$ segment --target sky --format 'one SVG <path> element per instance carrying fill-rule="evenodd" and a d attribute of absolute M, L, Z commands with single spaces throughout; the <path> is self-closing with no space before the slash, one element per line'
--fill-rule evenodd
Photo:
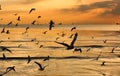
<path fill-rule="evenodd" d="M 57 24 L 61 23 L 66 24 L 112 24 L 119 23 L 120 21 L 120 0 L 0 0 L 1 9 L 0 12 L 0 24 L 8 24 L 11 20 L 13 23 L 14 24 L 18 23 L 21 24 L 31 24 L 33 20 L 36 20 L 36 24 L 49 24 L 49 21 L 52 20 Z M 29 14 L 29 12 L 31 8 L 35 8 L 36 10 Z M 21 17 L 21 21 L 17 21 L 17 17 L 19 16 Z M 41 18 L 36 18 L 39 16 L 41 16 Z M 17 13 L 16 17 L 14 14 L 16 14 Z"/>

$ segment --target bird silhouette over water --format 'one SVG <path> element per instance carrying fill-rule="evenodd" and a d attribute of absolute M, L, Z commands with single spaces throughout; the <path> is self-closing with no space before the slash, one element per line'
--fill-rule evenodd
<path fill-rule="evenodd" d="M 27 64 L 29 64 L 31 60 L 31 58 L 28 54 L 28 60 Z"/>
<path fill-rule="evenodd" d="M 5 27 L 4 27 L 1 32 L 1 33 L 5 33 Z"/>
<path fill-rule="evenodd" d="M 29 14 L 33 11 L 37 10 L 35 8 L 31 8 L 29 12 Z"/>
<path fill-rule="evenodd" d="M 49 60 L 50 58 L 49 54 L 43 61 Z"/>
<path fill-rule="evenodd" d="M 75 27 L 74 27 L 70 29 L 72 30 L 70 31 L 72 31 L 77 28 Z"/>
<path fill-rule="evenodd" d="M 36 17 L 39 18 L 41 18 L 41 16 Z"/>
<path fill-rule="evenodd" d="M 2 50 L 3 51 L 7 51 L 11 53 L 13 52 L 6 47 L 2 46 L 0 46 L 0 47 Z"/>
<path fill-rule="evenodd" d="M 0 6 L 0 10 L 2 10 L 1 5 Z"/>
<path fill-rule="evenodd" d="M 103 61 L 101 65 L 101 66 L 105 66 L 105 63 L 107 62 Z"/>
<path fill-rule="evenodd" d="M 10 34 L 10 31 L 8 30 L 7 29 L 6 34 Z"/>
<path fill-rule="evenodd" d="M 31 24 L 35 25 L 36 20 L 34 20 Z"/>
<path fill-rule="evenodd" d="M 46 34 L 47 32 L 48 31 L 44 31 L 43 34 Z"/>
<path fill-rule="evenodd" d="M 13 67 L 8 67 L 6 68 L 6 72 L 13 71 L 11 70 L 15 71 L 15 66 L 11 66 Z"/>
<path fill-rule="evenodd" d="M 35 63 L 39 66 L 39 70 L 42 71 L 49 65 L 44 66 L 44 67 L 39 63 L 35 61 L 34 63 Z"/>
<path fill-rule="evenodd" d="M 19 15 L 17 19 L 19 21 L 21 21 L 21 19 Z"/>
<path fill-rule="evenodd" d="M 11 21 L 6 25 L 11 25 L 12 23 L 12 21 Z"/>
<path fill-rule="evenodd" d="M 57 43 L 67 47 L 66 49 L 69 50 L 74 48 L 74 44 L 78 36 L 78 33 L 75 33 L 74 37 L 70 45 L 63 42 L 64 43 L 55 41 Z"/>
<path fill-rule="evenodd" d="M 52 26 L 53 28 L 55 23 L 54 24 L 53 20 L 50 20 L 49 25 L 49 30 L 52 30 Z"/>
<path fill-rule="evenodd" d="M 3 52 L 3 60 L 7 60 L 7 58 Z"/>
<path fill-rule="evenodd" d="M 73 52 L 73 53 L 79 51 L 81 53 L 82 53 L 82 49 L 80 48 L 75 48 Z"/>

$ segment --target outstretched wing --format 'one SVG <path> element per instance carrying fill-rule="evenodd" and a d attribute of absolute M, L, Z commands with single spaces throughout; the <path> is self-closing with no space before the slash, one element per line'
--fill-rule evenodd
<path fill-rule="evenodd" d="M 78 34 L 79 33 L 75 33 L 75 35 L 70 45 L 71 46 L 73 46 L 77 38 Z"/>
<path fill-rule="evenodd" d="M 35 61 L 34 63 L 36 63 L 40 68 L 41 69 L 42 69 L 42 65 L 39 63 Z"/>
<path fill-rule="evenodd" d="M 65 43 L 55 41 L 55 42 L 64 46 L 69 47 L 69 45 Z"/>
<path fill-rule="evenodd" d="M 7 47 L 6 50 L 10 52 L 11 53 L 13 52 L 9 49 Z"/>
<path fill-rule="evenodd" d="M 34 10 L 36 9 L 34 8 L 32 8 L 29 12 L 29 14 Z"/>

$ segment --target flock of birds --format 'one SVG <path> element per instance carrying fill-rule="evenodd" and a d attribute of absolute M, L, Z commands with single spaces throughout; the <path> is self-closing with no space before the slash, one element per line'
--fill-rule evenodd
<path fill-rule="evenodd" d="M 75 48 L 75 43 L 78 37 L 78 33 L 76 32 L 75 34 L 71 34 L 68 38 L 73 38 L 70 44 L 68 44 L 64 42 L 58 42 L 57 40 L 61 37 L 57 37 L 56 40 L 56 41 L 53 41 L 56 43 L 62 45 L 66 47 L 66 50 L 69 50 L 74 49 L 73 53 L 74 52 L 80 51 L 78 52 L 82 53 L 82 49 L 80 48 Z M 9 66 L 11 67 L 7 67 L 5 72 L 1 74 L 0 75 L 1 76 L 2 76 L 8 73 L 13 70 L 13 71 L 17 71 L 15 70 L 15 66 Z M 40 63 L 36 61 L 33 62 L 37 65 L 38 65 L 40 71 L 46 70 L 44 69 L 49 65 L 44 66 Z M 3 51 L 7 51 L 11 53 L 12 53 L 12 49 L 11 51 L 8 47 L 2 46 L 0 46 L 0 49 Z M 3 33 L 10 34 L 10 30 L 9 30 L 5 27 L 4 27 L 1 32 L 1 35 Z M 53 29 L 51 28 L 53 28 L 55 23 L 51 20 L 50 19 L 49 28 L 48 27 L 49 31 Z M 29 64 L 32 60 L 30 56 L 28 54 L 27 60 L 27 64 Z M 25 30 L 26 31 L 21 34 L 25 34 L 28 33 L 29 27 L 26 27 Z M 58 35 L 62 37 L 64 37 L 66 35 L 63 31 L 61 35 L 58 33 L 56 34 Z M 33 13 L 31 12 L 37 10 L 35 8 L 31 8 L 33 9 L 30 9 L 29 14 Z M 101 51 L 100 54 L 93 60 L 98 60 L 100 57 L 102 53 Z M 48 56 L 44 58 L 43 61 L 46 61 L 50 59 L 50 56 Z M 7 60 L 7 58 L 5 54 L 3 52 L 3 60 Z M 105 66 L 105 62 L 106 63 L 104 60 L 101 64 L 101 66 Z M 34 21 L 30 24 L 35 25 L 36 21 L 37 20 L 32 20 Z M 17 21 L 21 21 L 21 17 L 19 16 L 18 16 Z M 76 29 L 76 27 L 73 27 L 69 30 L 72 31 Z M 112 53 L 114 53 L 116 47 L 114 47 L 111 52 Z M 6 25 L 11 25 L 12 23 L 12 21 L 11 21 Z M 47 34 L 48 31 L 44 31 L 43 34 Z M 32 39 L 31 42 L 36 41 L 36 37 L 35 39 Z M 87 51 L 90 51 L 91 49 L 92 48 L 88 48 Z M 102 41 L 105 43 L 108 41 L 106 40 Z M 20 47 L 23 45 L 21 44 L 19 45 L 17 46 Z M 2 10 L 1 5 L 0 6 L 0 10 Z M 41 46 L 39 48 L 43 47 L 43 45 L 39 45 Z M 39 18 L 41 18 L 41 16 L 36 17 Z M 35 44 L 39 44 L 39 40 L 38 42 Z M 18 15 L 17 13 L 13 15 Z M 18 26 L 18 23 L 15 25 Z"/>

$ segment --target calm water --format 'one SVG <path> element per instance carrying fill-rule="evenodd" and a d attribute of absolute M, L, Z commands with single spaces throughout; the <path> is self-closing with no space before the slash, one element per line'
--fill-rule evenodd
<path fill-rule="evenodd" d="M 120 37 L 119 33 L 120 26 L 118 25 L 69 25 L 57 25 L 50 31 L 48 30 L 48 26 L 46 25 L 36 26 L 28 25 L 26 26 L 20 26 L 16 27 L 12 26 L 6 26 L 6 30 L 10 30 L 10 34 L 6 34 L 4 33 L 0 34 L 0 40 L 3 40 L 0 44 L 0 46 L 5 46 L 9 48 L 14 53 L 4 52 L 0 49 L 0 57 L 2 57 L 3 53 L 8 57 L 26 57 L 29 55 L 32 57 L 40 57 L 40 59 L 32 59 L 32 60 L 28 65 L 27 63 L 27 59 L 22 59 L 0 60 L 0 65 L 1 65 L 0 69 L 0 73 L 3 73 L 6 69 L 7 67 L 11 66 L 15 66 L 16 71 L 11 71 L 4 76 L 104 76 L 103 73 L 104 73 L 108 76 L 119 76 L 119 72 L 116 72 L 116 68 L 120 69 L 120 65 L 119 61 L 120 59 L 116 56 L 119 55 Z M 73 38 L 74 37 L 70 38 L 68 37 L 72 34 L 75 34 L 76 32 L 78 33 L 78 37 L 76 42 L 75 44 L 75 48 L 81 48 L 83 52 L 81 54 L 79 51 L 73 53 L 73 48 L 72 50 L 68 50 L 63 46 L 54 42 L 54 41 L 63 42 L 70 44 Z M 46 70 L 42 71 L 38 70 L 39 67 L 33 62 L 36 61 L 40 63 L 44 66 L 49 65 L 44 69 Z M 100 60 L 97 61 L 92 59 L 97 57 L 102 50 L 102 54 Z M 108 66 L 102 67 L 99 65 L 103 62 L 101 61 L 106 61 Z M 43 61 L 42 57 L 47 57 L 49 55 L 51 59 L 47 61 Z M 117 47 L 115 48 L 115 52 L 114 54 L 110 53 L 113 47 Z M 104 47 L 84 47 L 87 46 L 93 46 L 91 45 L 103 46 Z M 27 26 L 29 26 L 28 33 L 24 33 Z M 77 28 L 75 30 L 71 31 L 69 30 L 74 26 Z M 4 26 L 0 26 L 0 31 L 1 31 Z M 61 38 L 61 36 L 64 32 L 65 36 Z M 90 48 L 90 51 L 87 52 L 87 48 L 88 49 Z M 44 47 L 40 48 L 39 48 L 42 44 L 43 46 Z M 42 33 L 46 31 L 46 35 Z M 103 40 L 107 40 L 106 44 Z M 110 70 L 115 67 L 115 70 Z M 57 41 L 56 38 L 59 37 Z M 19 47 L 17 46 L 22 45 Z M 33 41 L 30 40 L 35 40 Z"/>

